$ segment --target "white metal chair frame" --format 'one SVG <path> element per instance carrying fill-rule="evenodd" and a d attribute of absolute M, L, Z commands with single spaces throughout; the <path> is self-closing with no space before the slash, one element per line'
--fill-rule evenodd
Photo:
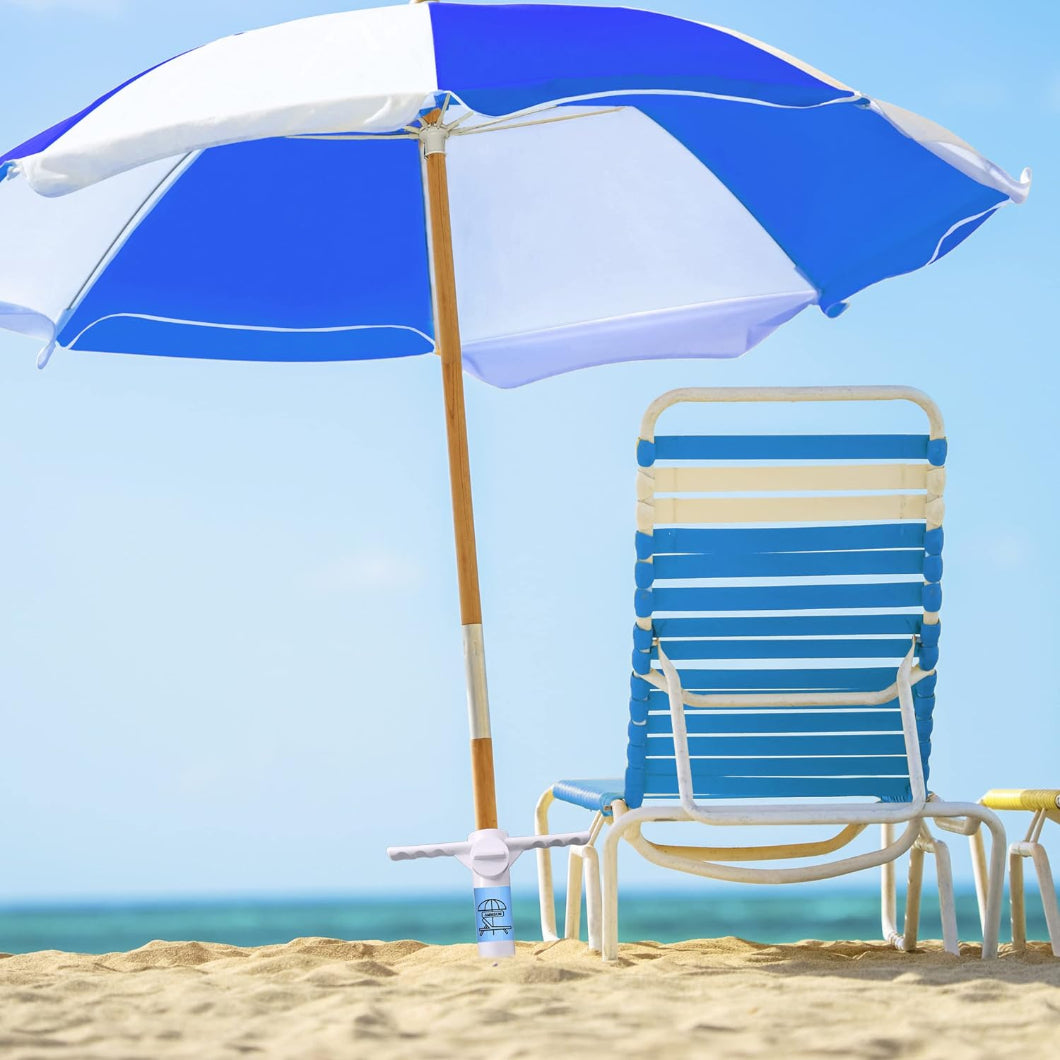
<path fill-rule="evenodd" d="M 1007 837 L 995 813 L 974 802 L 945 802 L 927 793 L 923 774 L 911 687 L 923 676 L 910 650 L 898 670 L 895 684 L 880 692 L 858 693 L 700 694 L 684 692 L 675 668 L 659 647 L 661 669 L 642 676 L 668 695 L 680 795 L 676 805 L 655 803 L 631 810 L 620 799 L 611 804 L 612 815 L 596 814 L 589 845 L 571 848 L 564 937 L 578 937 L 583 866 L 589 871 L 586 898 L 589 944 L 609 961 L 618 955 L 618 844 L 624 839 L 650 862 L 682 872 L 745 883 L 787 883 L 829 878 L 883 865 L 882 916 L 884 938 L 907 952 L 916 946 L 924 854 L 936 856 L 945 948 L 957 953 L 957 934 L 949 856 L 945 844 L 930 835 L 925 821 L 932 818 L 948 830 L 975 837 L 979 852 L 976 862 L 984 959 L 997 956 Z M 719 806 L 694 799 L 684 708 L 872 706 L 899 700 L 912 797 L 910 802 L 753 805 Z M 920 406 L 928 415 L 931 439 L 944 437 L 943 417 L 927 395 L 908 387 L 807 387 L 803 388 L 705 388 L 673 390 L 651 403 L 642 421 L 641 438 L 653 442 L 658 415 L 677 402 L 842 401 L 909 400 Z M 770 825 L 842 825 L 836 836 L 823 842 L 769 847 L 675 847 L 648 841 L 641 832 L 645 823 L 687 821 L 719 826 Z M 831 862 L 764 869 L 724 862 L 805 858 L 844 847 L 872 823 L 882 826 L 881 848 Z M 557 938 L 550 851 L 538 851 L 542 931 L 545 940 Z M 911 856 L 904 929 L 900 934 L 896 927 L 894 861 L 909 850 Z M 553 799 L 551 787 L 537 803 L 536 832 L 548 834 L 548 812 Z M 993 837 L 988 869 L 979 828 L 984 823 Z M 594 843 L 609 823 L 600 852 Z M 896 839 L 893 826 L 906 825 Z M 642 505 L 644 489 L 637 490 Z"/>

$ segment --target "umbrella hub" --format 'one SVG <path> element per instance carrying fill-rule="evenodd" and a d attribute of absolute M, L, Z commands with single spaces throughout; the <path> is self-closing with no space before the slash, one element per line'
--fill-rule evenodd
<path fill-rule="evenodd" d="M 431 123 L 424 121 L 417 132 L 423 147 L 424 156 L 429 156 L 433 154 L 446 154 L 446 142 L 450 134 L 450 129 L 439 122 Z"/>

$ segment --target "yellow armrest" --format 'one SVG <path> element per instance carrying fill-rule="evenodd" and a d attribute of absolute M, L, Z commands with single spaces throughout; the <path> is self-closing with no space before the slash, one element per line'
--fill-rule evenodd
<path fill-rule="evenodd" d="M 996 789 L 987 792 L 980 800 L 982 804 L 996 810 L 1023 810 L 1034 811 L 1043 810 L 1056 812 L 1060 805 L 1060 790 L 1054 789 Z"/>

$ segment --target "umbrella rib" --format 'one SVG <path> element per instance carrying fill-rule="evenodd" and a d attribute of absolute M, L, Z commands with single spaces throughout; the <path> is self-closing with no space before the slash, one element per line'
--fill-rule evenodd
<path fill-rule="evenodd" d="M 551 103 L 489 120 L 466 128 L 461 125 L 477 113 L 470 110 L 444 127 L 453 135 L 469 135 L 484 132 L 506 130 L 603 115 L 621 110 L 622 106 L 603 107 L 596 110 L 516 122 L 512 119 L 522 114 L 548 113 L 560 109 L 560 104 Z M 849 103 L 865 98 L 853 91 L 849 96 L 801 107 L 721 94 L 685 91 L 632 89 L 622 93 L 613 91 L 565 99 L 563 105 L 619 94 L 646 95 L 686 95 L 786 109 L 812 109 L 837 103 Z M 400 140 L 419 137 L 419 126 L 406 125 L 401 133 L 360 134 L 354 133 L 289 134 L 288 139 L 324 140 Z M 447 93 L 442 109 L 443 114 L 454 97 L 452 93 Z"/>
<path fill-rule="evenodd" d="M 466 128 L 452 128 L 453 135 L 472 135 L 478 133 L 499 131 L 573 120 L 614 113 L 625 108 L 616 106 L 592 111 L 519 122 L 510 122 L 508 118 L 499 119 Z"/>
<path fill-rule="evenodd" d="M 334 141 L 371 140 L 377 141 L 414 139 L 418 137 L 411 132 L 400 133 L 368 134 L 338 133 L 322 134 L 289 134 L 282 138 L 296 140 L 330 140 Z"/>
<path fill-rule="evenodd" d="M 124 244 L 130 234 L 153 208 L 169 188 L 199 156 L 200 152 L 194 151 L 183 155 L 158 181 L 146 196 L 141 200 L 95 264 L 65 310 L 65 314 L 73 313 L 106 266 Z"/>
<path fill-rule="evenodd" d="M 669 89 L 610 89 L 606 91 L 566 97 L 518 110 L 479 124 L 468 130 L 459 130 L 459 134 L 466 132 L 482 130 L 509 122 L 516 118 L 558 110 L 562 107 L 581 102 L 590 103 L 594 100 L 601 100 L 616 96 L 636 95 L 653 96 L 686 96 L 747 104 L 780 109 L 810 110 L 836 104 L 855 103 L 868 97 L 849 89 L 850 95 L 804 105 L 781 103 L 747 97 L 691 90 Z M 476 112 L 472 111 L 449 124 L 447 128 L 457 133 L 457 126 Z M 586 114 L 574 116 L 592 116 Z"/>

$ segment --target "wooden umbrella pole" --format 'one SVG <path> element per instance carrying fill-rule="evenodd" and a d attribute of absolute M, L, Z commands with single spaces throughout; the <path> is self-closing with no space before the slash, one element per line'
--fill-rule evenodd
<path fill-rule="evenodd" d="M 437 351 L 440 355 L 444 393 L 449 465 L 463 635 L 471 744 L 472 780 L 476 829 L 497 828 L 495 781 L 481 620 L 481 609 L 464 398 L 462 360 L 454 266 L 445 149 L 447 133 L 440 125 L 441 111 L 433 111 L 425 117 L 423 135 L 433 271 L 434 309 Z"/>

